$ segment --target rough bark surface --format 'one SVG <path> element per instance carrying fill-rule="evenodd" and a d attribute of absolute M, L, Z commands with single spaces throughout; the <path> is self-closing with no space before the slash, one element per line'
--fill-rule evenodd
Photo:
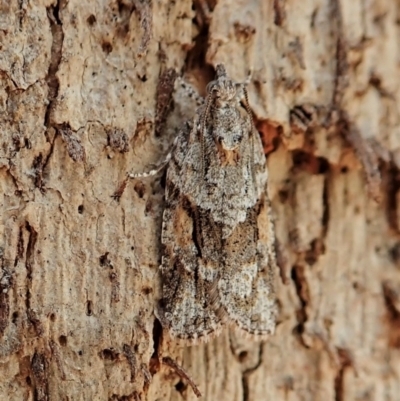
<path fill-rule="evenodd" d="M 307 400 L 338 401 L 355 400 L 400 400 L 400 139 L 399 2 L 394 0 L 355 1 L 333 0 L 152 0 L 12 0 L 0 2 L 0 114 L 1 121 L 0 172 L 1 196 L 0 253 L 0 400 L 19 400 L 195 400 L 195 396 L 187 382 L 157 360 L 157 352 L 177 360 L 193 378 L 207 401 Z M 243 82 L 250 73 L 249 100 L 268 158 L 271 197 L 276 220 L 282 278 L 276 281 L 280 310 L 276 334 L 262 344 L 244 339 L 228 331 L 208 344 L 182 348 L 170 343 L 160 350 L 161 332 L 153 313 L 159 294 L 160 233 L 164 191 L 162 176 L 125 182 L 126 173 L 145 171 L 164 158 L 173 140 L 175 123 L 193 115 L 193 104 L 181 104 L 177 96 L 172 106 L 178 120 L 165 122 L 169 93 L 159 82 L 163 75 L 166 83 L 176 73 L 187 78 L 204 94 L 205 85 L 213 76 L 213 67 L 222 61 L 233 79 Z"/>

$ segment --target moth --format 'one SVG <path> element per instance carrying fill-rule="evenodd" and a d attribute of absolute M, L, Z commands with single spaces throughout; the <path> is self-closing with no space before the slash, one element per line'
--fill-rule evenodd
<path fill-rule="evenodd" d="M 224 66 L 220 64 L 216 68 L 216 78 L 206 86 L 208 94 L 203 105 L 198 108 L 193 124 L 189 123 L 176 139 L 174 148 L 166 160 L 167 166 L 165 204 L 162 227 L 162 262 L 160 267 L 162 279 L 162 297 L 157 313 L 162 325 L 171 337 L 189 344 L 207 340 L 216 335 L 227 325 L 243 333 L 263 337 L 273 333 L 277 314 L 274 284 L 276 266 L 274 225 L 267 190 L 268 175 L 261 140 L 254 126 L 245 85 L 232 81 L 227 75 Z"/>

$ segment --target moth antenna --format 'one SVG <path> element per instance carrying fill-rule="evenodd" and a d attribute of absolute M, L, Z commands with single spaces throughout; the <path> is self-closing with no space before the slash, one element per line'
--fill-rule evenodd
<path fill-rule="evenodd" d="M 252 129 L 252 130 L 255 129 L 255 126 L 253 117 L 252 112 L 250 108 L 248 97 L 248 93 L 246 88 L 245 88 L 244 84 L 240 84 L 243 85 L 243 90 L 245 101 L 246 102 L 245 105 L 246 110 L 249 115 L 251 123 Z"/>
<path fill-rule="evenodd" d="M 212 97 L 210 93 L 207 98 L 206 105 L 201 121 L 200 138 L 201 151 L 201 155 L 202 159 L 201 166 L 202 177 L 204 178 L 205 174 L 205 161 L 204 163 L 205 155 L 205 141 L 204 139 L 205 135 L 204 135 L 207 118 L 211 105 L 212 101 Z"/>
<path fill-rule="evenodd" d="M 248 93 L 246 88 L 243 83 L 243 88 L 242 86 L 243 91 L 245 100 L 245 108 L 249 116 L 251 125 L 251 148 L 254 150 L 254 135 L 256 130 L 253 117 L 252 112 L 250 108 L 248 97 Z M 253 181 L 255 180 L 254 163 L 254 151 L 253 151 L 252 151 L 250 156 L 250 160 L 251 170 Z"/>

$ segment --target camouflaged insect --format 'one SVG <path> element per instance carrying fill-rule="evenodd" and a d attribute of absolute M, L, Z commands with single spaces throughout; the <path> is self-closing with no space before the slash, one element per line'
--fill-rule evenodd
<path fill-rule="evenodd" d="M 171 336 L 189 343 L 208 339 L 219 332 L 224 326 L 231 326 L 242 332 L 257 336 L 272 334 L 275 328 L 276 310 L 274 283 L 276 264 L 274 245 L 275 237 L 267 189 L 267 173 L 264 153 L 259 135 L 255 130 L 244 85 L 235 83 L 228 78 L 223 64 L 216 67 L 216 79 L 207 86 L 208 95 L 204 103 L 198 110 L 193 124 L 188 124 L 177 138 L 173 150 L 167 159 L 168 166 L 166 180 L 166 205 L 163 217 L 162 238 L 162 299 L 157 313 L 163 326 Z"/>

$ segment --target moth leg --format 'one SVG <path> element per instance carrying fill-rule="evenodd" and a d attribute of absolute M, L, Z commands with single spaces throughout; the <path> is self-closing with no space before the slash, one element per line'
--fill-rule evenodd
<path fill-rule="evenodd" d="M 143 178 L 156 175 L 169 165 L 170 162 L 173 157 L 176 156 L 175 154 L 177 147 L 182 145 L 183 143 L 187 144 L 187 138 L 192 128 L 192 124 L 186 122 L 181 128 L 175 138 L 169 152 L 166 157 L 156 168 L 151 170 L 147 172 L 137 173 L 127 173 L 127 179 Z"/>
<path fill-rule="evenodd" d="M 193 391 L 199 399 L 202 395 L 198 388 L 194 382 L 193 380 L 181 366 L 175 361 L 172 358 L 168 357 L 163 357 L 161 361 L 164 365 L 168 366 L 175 371 L 176 374 L 183 379 L 186 380 L 191 387 Z"/>
<path fill-rule="evenodd" d="M 157 174 L 165 168 L 166 168 L 173 154 L 169 153 L 164 161 L 154 169 L 151 170 L 146 172 L 138 173 L 128 173 L 128 178 L 134 179 L 137 178 L 144 178 L 156 175 Z"/>
<path fill-rule="evenodd" d="M 177 145 L 179 141 L 180 135 L 177 135 L 173 143 L 171 151 L 170 151 L 166 157 L 156 168 L 151 170 L 147 172 L 137 173 L 128 173 L 128 178 L 133 178 L 131 179 L 139 178 L 143 178 L 156 175 L 157 174 L 165 168 L 167 167 L 171 159 Z"/>
<path fill-rule="evenodd" d="M 142 178 L 153 176 L 157 174 L 165 168 L 167 167 L 171 159 L 177 143 L 178 141 L 178 135 L 174 141 L 172 149 L 162 163 L 154 169 L 147 172 L 139 173 L 128 173 L 125 179 L 119 187 L 112 196 L 114 199 L 119 200 L 121 197 L 126 187 L 127 183 L 129 179 Z"/>
<path fill-rule="evenodd" d="M 164 330 L 160 327 L 161 331 L 160 332 L 159 341 L 154 344 L 155 349 L 152 358 L 152 362 L 156 372 L 159 370 L 160 364 L 167 366 L 173 370 L 179 377 L 187 382 L 191 387 L 193 391 L 198 398 L 202 396 L 202 395 L 198 388 L 189 374 L 185 371 L 183 367 L 178 364 L 174 359 L 168 356 L 164 357 L 163 355 L 163 351 L 166 347 L 165 348 L 165 343 L 167 339 L 164 336 Z M 156 316 L 159 320 L 159 311 L 156 310 Z"/>
<path fill-rule="evenodd" d="M 204 98 L 200 96 L 194 87 L 189 83 L 179 76 L 176 80 L 176 85 L 180 85 L 180 86 L 187 95 L 189 98 L 193 99 L 196 103 L 197 107 L 202 106 L 204 103 Z"/>

